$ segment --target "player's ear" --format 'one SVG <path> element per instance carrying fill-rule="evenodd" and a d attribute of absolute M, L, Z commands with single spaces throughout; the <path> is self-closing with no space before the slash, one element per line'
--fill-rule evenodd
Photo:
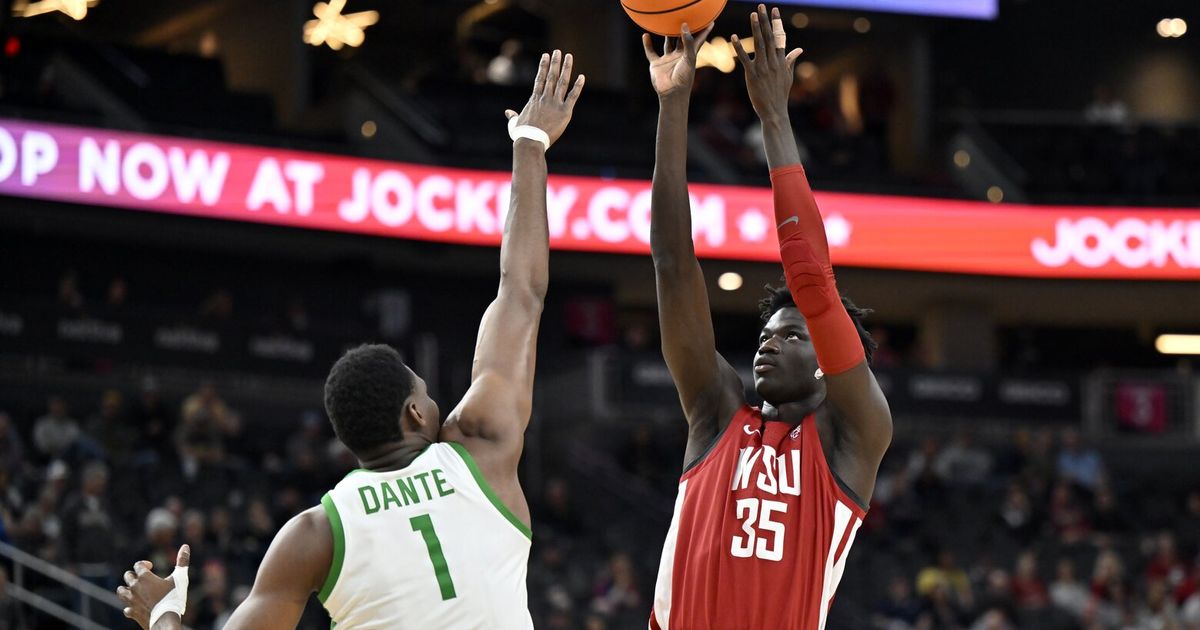
<path fill-rule="evenodd" d="M 414 396 L 406 400 L 401 420 L 401 425 L 403 429 L 416 429 L 424 426 L 432 420 L 425 416 L 422 412 Z"/>

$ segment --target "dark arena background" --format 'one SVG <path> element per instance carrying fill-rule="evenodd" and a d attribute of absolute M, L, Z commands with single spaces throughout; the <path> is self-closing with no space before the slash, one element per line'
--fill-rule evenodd
<path fill-rule="evenodd" d="M 645 628 L 682 462 L 686 425 L 660 351 L 648 233 L 657 105 L 636 29 L 616 0 L 337 1 L 314 8 L 312 0 L 0 0 L 0 629 L 132 628 L 113 593 L 125 568 L 142 557 L 165 570 L 184 541 L 194 548 L 187 625 L 218 630 L 247 593 L 267 545 L 284 521 L 312 505 L 357 463 L 334 438 L 321 401 L 325 374 L 343 350 L 369 340 L 395 345 L 446 412 L 466 391 L 479 318 L 496 293 L 499 242 L 512 161 L 503 110 L 522 107 L 541 51 L 570 50 L 589 81 L 570 128 L 549 154 L 550 289 L 542 321 L 534 409 L 520 471 L 536 530 L 528 575 L 529 603 L 539 630 Z M 822 208 L 841 290 L 874 312 L 866 323 L 880 345 L 873 364 L 894 414 L 895 436 L 828 620 L 834 629 L 1200 629 L 1200 133 L 1200 6 L 1190 0 L 793 1 L 780 4 L 791 42 L 804 48 L 789 104 L 803 159 Z M 762 138 L 728 37 L 748 37 L 749 3 L 730 0 L 699 60 L 688 142 L 695 239 L 712 299 L 717 347 L 750 382 L 763 286 L 781 282 Z M 329 628 L 329 620 L 314 597 L 301 628 Z"/>

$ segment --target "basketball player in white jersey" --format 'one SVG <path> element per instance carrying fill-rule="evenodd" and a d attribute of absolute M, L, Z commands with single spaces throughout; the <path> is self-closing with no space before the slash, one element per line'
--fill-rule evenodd
<path fill-rule="evenodd" d="M 338 437 L 358 458 L 361 468 L 350 473 L 314 507 L 287 521 L 270 545 L 248 598 L 233 612 L 226 630 L 295 629 L 311 593 L 316 593 L 339 630 L 532 629 L 525 585 L 531 539 L 529 507 L 518 480 L 517 468 L 531 411 L 536 341 L 548 277 L 547 169 L 544 152 L 567 128 L 585 81 L 582 75 L 572 84 L 572 56 L 556 52 L 542 57 L 531 98 L 520 114 L 508 110 L 510 136 L 514 138 L 511 200 L 500 253 L 501 275 L 498 296 L 483 315 L 477 340 L 470 388 L 443 424 L 424 381 L 403 364 L 398 353 L 388 346 L 368 345 L 349 351 L 333 366 L 325 386 L 325 406 Z M 137 562 L 118 591 L 126 616 L 153 630 L 180 629 L 186 594 L 188 549 L 183 547 L 175 573 L 165 581 L 154 574 L 148 561 Z"/>

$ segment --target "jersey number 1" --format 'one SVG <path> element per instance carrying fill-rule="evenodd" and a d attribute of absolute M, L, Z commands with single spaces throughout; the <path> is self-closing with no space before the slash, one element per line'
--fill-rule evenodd
<path fill-rule="evenodd" d="M 447 562 L 442 550 L 442 545 L 434 528 L 431 518 L 427 513 L 410 519 L 412 530 L 421 534 L 426 545 L 439 586 L 443 601 L 452 599 L 456 597 L 456 591 L 448 569 Z"/>

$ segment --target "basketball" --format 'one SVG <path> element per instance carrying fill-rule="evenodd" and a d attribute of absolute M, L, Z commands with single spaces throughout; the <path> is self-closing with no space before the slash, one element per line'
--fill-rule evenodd
<path fill-rule="evenodd" d="M 684 23 L 688 24 L 691 31 L 695 34 L 705 28 L 717 18 L 726 4 L 727 0 L 622 0 L 622 6 L 628 15 L 641 27 L 651 33 L 664 36 L 678 36 Z"/>

